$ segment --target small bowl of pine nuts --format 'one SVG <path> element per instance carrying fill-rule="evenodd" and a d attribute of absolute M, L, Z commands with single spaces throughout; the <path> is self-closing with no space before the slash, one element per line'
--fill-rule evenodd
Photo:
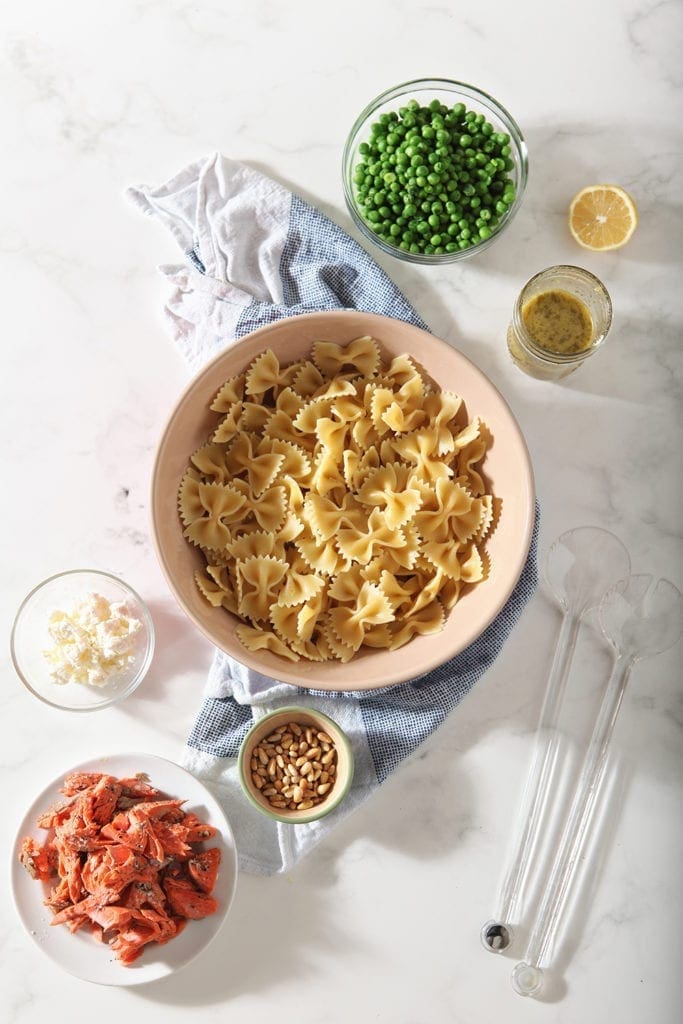
<path fill-rule="evenodd" d="M 266 714 L 253 725 L 243 740 L 238 757 L 239 776 L 246 796 L 259 811 L 276 820 L 292 824 L 305 823 L 321 818 L 337 807 L 350 788 L 354 771 L 354 757 L 348 738 L 334 721 L 322 713 L 311 708 L 288 706 Z"/>

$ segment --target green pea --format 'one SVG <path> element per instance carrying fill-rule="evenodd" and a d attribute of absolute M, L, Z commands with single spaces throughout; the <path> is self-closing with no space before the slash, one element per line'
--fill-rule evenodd
<path fill-rule="evenodd" d="M 357 206 L 365 221 L 380 238 L 407 251 L 432 252 L 438 255 L 475 244 L 482 239 L 482 231 L 491 231 L 514 203 L 516 191 L 508 172 L 513 170 L 508 135 L 494 130 L 483 114 L 468 110 L 461 102 L 450 109 L 435 99 L 423 107 L 416 101 L 409 101 L 396 111 L 385 111 L 370 128 L 369 139 L 359 145 L 357 162 L 352 173 Z"/>

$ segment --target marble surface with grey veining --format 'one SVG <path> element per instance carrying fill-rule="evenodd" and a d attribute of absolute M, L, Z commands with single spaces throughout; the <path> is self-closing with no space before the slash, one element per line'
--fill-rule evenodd
<path fill-rule="evenodd" d="M 681 7 L 666 0 L 444 3 L 350 0 L 342 6 L 269 0 L 125 0 L 109 5 L 26 0 L 4 7 L 0 27 L 0 128 L 3 141 L 0 258 L 2 262 L 2 612 L 6 637 L 18 602 L 37 581 L 61 569 L 94 565 L 122 575 L 148 599 L 158 631 L 158 652 L 146 683 L 123 706 L 83 718 L 43 707 L 22 689 L 5 655 L 0 703 L 5 811 L 1 853 L 7 862 L 14 830 L 38 790 L 69 765 L 106 752 L 141 750 L 177 759 L 197 706 L 212 650 L 173 602 L 152 552 L 148 521 L 150 468 L 160 430 L 187 376 L 161 322 L 163 291 L 156 265 L 178 259 L 171 238 L 125 203 L 127 184 L 159 181 L 213 149 L 249 162 L 301 193 L 353 233 L 343 201 L 339 164 L 345 135 L 361 108 L 378 92 L 413 76 L 445 76 L 476 84 L 500 99 L 520 122 L 529 146 L 531 179 L 515 225 L 483 256 L 441 269 L 413 267 L 373 252 L 432 328 L 478 364 L 510 402 L 530 447 L 542 509 L 541 558 L 561 531 L 587 523 L 608 528 L 627 544 L 635 571 L 667 576 L 681 588 L 681 237 Z M 430 741 L 380 791 L 287 878 L 241 878 L 234 907 L 219 939 L 196 962 L 172 978 L 137 990 L 103 990 L 65 975 L 23 934 L 6 883 L 1 888 L 0 1019 L 8 1024 L 82 1021 L 296 1021 L 305 1024 L 488 1024 L 494 1022 L 673 1024 L 681 1013 L 682 708 L 681 647 L 637 666 L 623 705 L 598 821 L 598 841 L 587 847 L 542 999 L 522 1001 L 508 983 L 514 957 L 492 957 L 481 948 L 478 930 L 494 909 L 560 617 L 540 589 L 494 667 Z M 504 340 L 510 310 L 524 280 L 547 265 L 567 262 L 584 266 L 605 281 L 616 309 L 613 330 L 602 352 L 561 385 L 526 379 L 509 361 Z M 565 228 L 568 201 L 581 186 L 616 181 L 634 194 L 642 217 L 635 237 L 623 251 L 599 255 L 579 250 Z M 582 635 L 571 685 L 556 812 L 561 812 L 610 660 L 593 634 Z M 517 947 L 520 953 L 539 885 L 529 895 Z"/>

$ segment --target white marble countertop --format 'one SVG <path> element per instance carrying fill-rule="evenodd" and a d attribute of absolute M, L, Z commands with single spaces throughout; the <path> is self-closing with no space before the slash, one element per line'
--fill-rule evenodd
<path fill-rule="evenodd" d="M 431 73 L 485 87 L 514 113 L 529 142 L 531 174 L 525 203 L 509 232 L 482 257 L 440 270 L 379 259 L 435 331 L 475 360 L 507 397 L 529 441 L 542 508 L 541 559 L 559 532 L 585 523 L 612 529 L 628 546 L 635 571 L 664 575 L 683 585 L 680 534 L 680 282 L 676 275 L 683 225 L 675 172 L 680 153 L 680 10 L 674 4 L 627 0 L 471 4 L 350 1 L 334 11 L 320 2 L 124 0 L 108 5 L 26 0 L 3 8 L 0 69 L 4 192 L 0 225 L 3 291 L 2 389 L 3 487 L 2 609 L 6 635 L 17 603 L 37 581 L 60 569 L 89 565 L 119 573 L 146 596 L 158 628 L 159 648 L 148 680 L 126 704 L 86 718 L 53 711 L 26 694 L 6 661 L 1 699 L 5 861 L 13 831 L 35 793 L 63 767 L 103 753 L 138 749 L 177 759 L 199 701 L 212 650 L 175 605 L 154 558 L 148 527 L 149 472 L 159 431 L 187 375 L 161 320 L 162 284 L 154 265 L 178 259 L 171 239 L 123 200 L 126 184 L 159 180 L 215 148 L 276 175 L 350 230 L 340 182 L 340 154 L 348 127 L 369 98 L 399 81 Z M 514 1022 L 665 1024 L 681 1018 L 681 648 L 636 667 L 617 728 L 610 795 L 600 850 L 587 858 L 549 987 L 540 1001 L 521 1000 L 509 987 L 514 958 L 489 956 L 480 946 L 479 929 L 491 912 L 525 774 L 559 616 L 540 590 L 493 668 L 431 740 L 365 805 L 286 878 L 240 877 L 235 906 L 219 939 L 198 961 L 170 979 L 134 990 L 104 990 L 64 975 L 26 937 L 2 887 L 0 1017 L 7 1024 L 78 1021 L 273 1021 L 415 1024 Z M 523 282 L 544 265 L 577 262 L 604 279 L 615 304 L 615 325 L 604 349 L 562 386 L 528 380 L 510 363 L 503 340 L 512 304 Z M 636 196 L 642 221 L 630 246 L 617 254 L 591 255 L 574 245 L 564 225 L 569 198 L 586 183 L 617 181 Z M 582 651 L 573 706 L 578 724 L 589 714 L 601 674 Z"/>

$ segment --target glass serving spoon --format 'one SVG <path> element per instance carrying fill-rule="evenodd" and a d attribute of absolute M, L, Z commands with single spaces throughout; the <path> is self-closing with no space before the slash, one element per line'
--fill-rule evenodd
<path fill-rule="evenodd" d="M 517 964 L 512 973 L 512 986 L 519 995 L 536 996 L 541 990 L 552 944 L 560 922 L 572 880 L 591 822 L 607 760 L 614 727 L 631 671 L 637 660 L 664 652 L 677 643 L 683 631 L 683 596 L 673 584 L 662 578 L 655 583 L 652 575 L 631 575 L 609 590 L 600 603 L 599 615 L 602 631 L 615 650 L 617 656 L 594 728 L 574 794 L 569 815 L 557 849 L 523 962 Z"/>
<path fill-rule="evenodd" d="M 571 663 L 581 622 L 585 615 L 598 605 L 607 588 L 630 573 L 630 558 L 624 546 L 611 532 L 595 527 L 579 527 L 562 534 L 551 547 L 546 560 L 545 577 L 548 588 L 564 612 L 535 738 L 534 752 L 518 818 L 521 825 L 500 892 L 496 917 L 488 921 L 481 930 L 481 940 L 486 949 L 498 953 L 508 948 L 513 939 L 513 927 L 539 834 L 555 769 L 560 738 L 557 728 Z"/>

